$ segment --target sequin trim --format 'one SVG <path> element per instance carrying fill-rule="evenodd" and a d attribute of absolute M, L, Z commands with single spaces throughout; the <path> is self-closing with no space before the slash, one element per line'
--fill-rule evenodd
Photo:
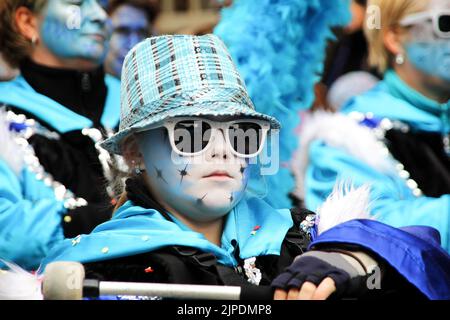
<path fill-rule="evenodd" d="M 55 197 L 58 201 L 62 201 L 64 203 L 64 207 L 69 210 L 85 206 L 88 204 L 85 199 L 77 197 L 61 183 L 55 180 L 52 175 L 46 172 L 35 153 L 33 146 L 27 141 L 30 137 L 36 134 L 40 134 L 52 139 L 59 139 L 59 134 L 50 131 L 42 126 L 34 119 L 27 119 L 25 115 L 21 114 L 17 114 L 11 111 L 7 111 L 6 116 L 7 122 L 9 122 L 11 130 L 15 131 L 15 135 L 13 137 L 14 141 L 20 149 L 20 153 L 23 155 L 24 163 L 27 169 L 34 174 L 36 179 L 43 182 L 47 186 L 53 189 Z"/>
<path fill-rule="evenodd" d="M 406 133 L 410 131 L 410 127 L 406 124 L 400 121 L 393 121 L 387 118 L 378 119 L 371 113 L 364 114 L 359 112 L 351 112 L 349 116 L 360 123 L 360 124 L 372 129 L 373 132 L 377 140 L 381 152 L 393 162 L 395 169 L 399 177 L 404 180 L 406 185 L 412 192 L 414 196 L 419 197 L 423 195 L 422 191 L 415 180 L 411 179 L 410 173 L 405 169 L 404 165 L 393 156 L 386 145 L 387 140 L 386 135 L 387 132 L 394 129 Z"/>

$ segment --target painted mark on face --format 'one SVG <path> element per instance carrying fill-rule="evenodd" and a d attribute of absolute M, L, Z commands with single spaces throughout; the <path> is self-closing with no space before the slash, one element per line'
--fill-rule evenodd
<path fill-rule="evenodd" d="M 163 181 L 167 184 L 169 183 L 164 179 L 162 170 L 158 169 L 155 165 L 154 167 L 155 171 L 156 171 L 157 179 L 159 179 Z"/>
<path fill-rule="evenodd" d="M 206 193 L 202 198 L 197 199 L 197 205 L 203 205 L 203 201 L 207 195 Z"/>
<path fill-rule="evenodd" d="M 180 174 L 181 177 L 180 184 L 181 185 L 185 176 L 189 175 L 189 174 L 186 169 L 187 169 L 188 165 L 186 165 L 186 167 L 182 170 L 178 170 Z"/>

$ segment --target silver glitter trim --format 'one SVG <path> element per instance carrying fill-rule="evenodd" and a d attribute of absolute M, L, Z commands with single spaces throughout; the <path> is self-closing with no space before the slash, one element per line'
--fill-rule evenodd
<path fill-rule="evenodd" d="M 311 215 L 307 215 L 304 220 L 300 223 L 299 228 L 300 230 L 309 235 L 311 234 L 311 229 L 314 227 L 316 219 L 316 215 L 314 214 L 309 214 Z"/>
<path fill-rule="evenodd" d="M 260 281 L 261 281 L 262 277 L 261 271 L 256 267 L 256 257 L 252 257 L 244 260 L 244 270 L 245 274 L 248 279 L 248 283 L 249 282 L 255 285 L 259 285 Z"/>
<path fill-rule="evenodd" d="M 108 195 L 112 198 L 116 197 L 118 192 L 124 189 L 125 184 L 123 180 L 122 183 L 119 187 L 119 191 L 115 191 L 112 186 L 115 182 L 115 172 L 112 168 L 112 166 L 116 168 L 116 172 L 118 170 L 122 172 L 128 172 L 129 169 L 124 160 L 122 156 L 116 155 L 111 156 L 109 152 L 99 145 L 105 140 L 100 130 L 93 128 L 84 128 L 81 132 L 83 135 L 89 137 L 94 143 L 98 154 L 98 158 L 103 170 L 104 175 L 108 182 L 109 182 L 109 186 L 107 188 Z M 114 135 L 114 130 L 105 127 L 106 135 L 108 138 Z"/>
<path fill-rule="evenodd" d="M 399 177 L 404 180 L 405 184 L 412 192 L 414 196 L 418 197 L 423 196 L 423 192 L 419 187 L 416 181 L 410 178 L 411 174 L 407 171 L 402 163 L 396 159 L 394 157 L 390 152 L 386 144 L 387 141 L 386 136 L 387 131 L 394 129 L 406 133 L 410 131 L 410 127 L 406 124 L 400 121 L 393 121 L 387 118 L 383 118 L 377 127 L 372 129 L 378 142 L 381 152 L 392 161 Z M 367 119 L 373 119 L 374 117 L 373 113 L 368 113 L 364 114 L 359 112 L 352 112 L 348 115 L 355 120 L 361 122 Z"/>
<path fill-rule="evenodd" d="M 24 159 L 24 163 L 27 169 L 34 174 L 36 179 L 43 182 L 47 186 L 53 189 L 55 197 L 58 201 L 62 201 L 64 203 L 64 207 L 69 210 L 85 206 L 88 204 L 85 199 L 77 197 L 61 183 L 55 180 L 52 175 L 46 172 L 35 153 L 33 146 L 29 144 L 28 139 L 35 134 L 43 135 L 52 139 L 59 139 L 59 134 L 50 131 L 42 126 L 36 121 L 33 119 L 27 119 L 25 115 L 21 114 L 16 114 L 11 111 L 7 111 L 7 121 L 10 123 L 14 123 L 27 126 L 25 129 L 15 133 L 14 138 L 14 142 L 17 144 Z"/>

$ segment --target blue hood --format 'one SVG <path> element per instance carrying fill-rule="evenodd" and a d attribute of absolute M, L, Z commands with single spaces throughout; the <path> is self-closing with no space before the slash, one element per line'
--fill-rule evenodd
<path fill-rule="evenodd" d="M 293 223 L 290 210 L 286 209 L 278 210 L 274 209 L 261 199 L 253 197 L 248 197 L 240 202 L 227 216 L 221 240 L 222 246 L 220 247 L 211 243 L 201 234 L 193 231 L 176 219 L 172 222 L 165 219 L 158 211 L 135 206 L 130 200 L 120 208 L 111 220 L 98 226 L 88 235 L 82 235 L 72 239 L 66 239 L 54 248 L 43 262 L 40 271 L 44 270 L 47 264 L 53 261 L 76 261 L 84 263 L 111 259 L 154 251 L 163 247 L 176 245 L 193 247 L 214 254 L 222 264 L 233 266 L 237 264 L 233 254 L 234 248 L 230 243 L 234 239 L 239 243 L 241 259 L 264 255 L 279 255 L 282 243 L 288 230 L 292 227 Z M 256 233 L 252 232 L 258 226 Z"/>
<path fill-rule="evenodd" d="M 37 92 L 31 87 L 23 77 L 20 75 L 13 80 L 6 82 L 0 82 L 0 103 L 8 104 L 14 106 L 34 115 L 40 119 L 44 120 L 59 132 L 64 133 L 75 130 L 80 130 L 84 128 L 92 127 L 92 121 L 70 110 L 52 99 Z M 118 126 L 120 117 L 120 81 L 108 75 L 104 78 L 107 86 L 108 93 L 103 114 L 101 118 L 102 125 L 107 128 L 114 128 Z"/>

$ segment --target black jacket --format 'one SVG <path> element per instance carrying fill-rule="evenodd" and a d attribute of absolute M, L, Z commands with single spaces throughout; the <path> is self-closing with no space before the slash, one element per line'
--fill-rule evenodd
<path fill-rule="evenodd" d="M 446 194 L 450 194 L 450 157 L 445 154 L 441 133 L 430 133 L 421 131 L 415 132 L 414 131 L 404 132 L 393 129 L 386 132 L 387 146 L 394 157 L 404 165 L 406 170 L 410 173 L 412 179 L 416 181 L 425 195 L 429 197 L 439 197 Z"/>
<path fill-rule="evenodd" d="M 111 198 L 106 191 L 107 184 L 94 142 L 91 138 L 83 134 L 81 130 L 60 133 L 43 119 L 38 118 L 35 114 L 29 113 L 17 106 L 7 105 L 6 109 L 18 114 L 23 114 L 29 119 L 33 119 L 49 131 L 58 133 L 59 138 L 50 137 L 45 134 L 35 133 L 28 140 L 45 171 L 68 189 L 73 192 L 76 197 L 85 199 L 89 205 L 68 211 L 62 218 L 65 237 L 73 237 L 82 233 L 88 233 L 99 224 L 111 218 L 112 210 Z M 52 99 L 76 113 L 89 119 L 94 123 L 94 128 L 99 129 L 105 136 L 106 132 L 100 123 L 106 101 L 107 89 L 105 82 L 105 73 L 101 67 L 91 72 L 83 72 L 50 68 L 36 64 L 30 61 L 24 61 L 20 68 L 21 74 L 35 91 Z"/>

